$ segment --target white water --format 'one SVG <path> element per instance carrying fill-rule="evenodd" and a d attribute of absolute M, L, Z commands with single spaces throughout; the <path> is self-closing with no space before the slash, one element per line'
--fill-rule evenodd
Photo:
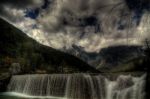
<path fill-rule="evenodd" d="M 86 74 L 74 74 L 70 75 L 64 74 L 53 74 L 51 75 L 22 75 L 14 76 L 12 77 L 9 85 L 8 86 L 8 92 L 13 92 L 14 95 L 18 95 L 32 98 L 36 98 L 63 99 L 145 99 L 145 79 L 146 75 L 141 76 L 139 77 L 135 77 L 128 75 L 122 75 L 115 78 L 115 77 L 111 80 L 101 75 L 91 75 L 93 76 Z"/>

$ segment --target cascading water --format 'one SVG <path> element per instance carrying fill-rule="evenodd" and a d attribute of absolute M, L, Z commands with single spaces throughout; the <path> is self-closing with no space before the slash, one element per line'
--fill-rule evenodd
<path fill-rule="evenodd" d="M 143 75 L 139 77 L 134 77 L 130 75 L 123 75 L 116 77 L 111 80 L 104 76 L 100 75 L 77 74 L 56 74 L 48 75 L 45 74 L 41 75 L 17 75 L 12 77 L 9 85 L 8 86 L 8 91 L 11 92 L 21 93 L 26 95 L 33 96 L 45 97 L 50 98 L 51 96 L 58 97 L 65 99 L 145 99 L 145 79 L 146 75 Z"/>

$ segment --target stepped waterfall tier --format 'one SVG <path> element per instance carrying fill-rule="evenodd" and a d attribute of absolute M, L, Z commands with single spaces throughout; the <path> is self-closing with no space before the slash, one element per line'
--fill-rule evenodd
<path fill-rule="evenodd" d="M 107 77 L 100 75 L 79 74 L 53 74 L 49 75 L 47 74 L 43 74 L 41 75 L 37 74 L 35 75 L 17 75 L 12 77 L 8 86 L 8 92 L 13 92 L 30 96 L 42 97 L 46 97 L 52 99 L 49 97 L 59 97 L 55 99 L 145 99 L 145 94 L 146 96 L 145 89 L 145 80 L 146 76 L 145 74 L 140 76 L 122 75 L 116 77 L 110 78 L 112 77 Z M 51 98 L 54 99 L 56 98 Z"/>

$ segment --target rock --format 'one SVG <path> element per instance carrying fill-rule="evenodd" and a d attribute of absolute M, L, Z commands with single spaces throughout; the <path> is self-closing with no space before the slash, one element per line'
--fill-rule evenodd
<path fill-rule="evenodd" d="M 10 78 L 11 77 L 9 73 L 2 73 L 0 76 L 0 92 L 5 92 L 7 90 L 7 86 L 9 82 Z"/>
<path fill-rule="evenodd" d="M 12 75 L 17 74 L 19 74 L 21 71 L 21 67 L 19 63 L 12 63 L 11 68 L 10 66 L 9 70 Z"/>

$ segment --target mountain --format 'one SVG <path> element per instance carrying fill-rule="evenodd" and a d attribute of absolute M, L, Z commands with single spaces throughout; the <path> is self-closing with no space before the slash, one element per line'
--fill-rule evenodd
<path fill-rule="evenodd" d="M 97 65 L 97 63 L 99 63 L 101 58 L 99 54 L 100 53 L 93 53 L 95 52 L 91 53 L 84 51 L 84 48 L 79 46 L 73 45 L 72 44 L 72 48 L 67 50 L 68 49 L 64 49 L 62 50 L 77 57 L 81 59 L 91 65 L 94 66 L 95 69 Z"/>
<path fill-rule="evenodd" d="M 142 57 L 144 53 L 144 52 L 141 46 L 110 46 L 112 47 L 105 48 L 100 51 L 100 54 L 103 60 L 101 62 L 98 66 L 97 68 L 104 68 L 102 67 L 109 69 L 111 69 L 118 66 L 119 64 L 119 66 L 126 63 L 127 62 L 131 60 L 135 59 L 139 57 Z M 122 67 L 123 69 L 123 66 Z"/>
<path fill-rule="evenodd" d="M 110 69 L 109 72 L 114 72 L 112 73 L 116 72 L 114 73 L 119 72 L 121 71 L 126 72 L 130 71 L 131 72 L 144 71 L 146 72 L 147 70 L 147 66 L 142 64 L 144 64 L 144 57 L 138 57 L 133 59 L 132 59 L 123 63 L 119 65 L 115 66 L 115 68 Z"/>
<path fill-rule="evenodd" d="M 20 67 L 21 74 L 22 73 L 76 73 L 83 72 L 98 73 L 99 71 L 95 69 L 86 63 L 74 56 L 54 49 L 50 47 L 42 45 L 38 43 L 33 39 L 29 37 L 24 33 L 23 32 L 4 20 L 2 19 L 0 19 L 0 73 L 3 72 L 9 72 L 7 71 L 11 68 L 14 68 L 14 65 L 18 66 L 18 68 Z"/>
<path fill-rule="evenodd" d="M 144 53 L 143 48 L 142 50 L 142 46 L 127 46 L 123 45 L 119 46 L 111 46 L 106 48 L 100 49 L 102 50 L 98 53 L 92 52 L 93 53 L 84 51 L 84 48 L 83 48 L 79 46 L 74 45 L 73 44 L 72 49 L 71 49 L 67 51 L 66 52 L 70 53 L 76 56 L 89 64 L 102 71 L 114 69 L 114 68 L 124 64 L 128 63 L 128 61 L 130 61 L 139 58 L 137 57 L 142 57 Z M 124 66 L 123 66 L 119 68 L 124 68 Z"/>

